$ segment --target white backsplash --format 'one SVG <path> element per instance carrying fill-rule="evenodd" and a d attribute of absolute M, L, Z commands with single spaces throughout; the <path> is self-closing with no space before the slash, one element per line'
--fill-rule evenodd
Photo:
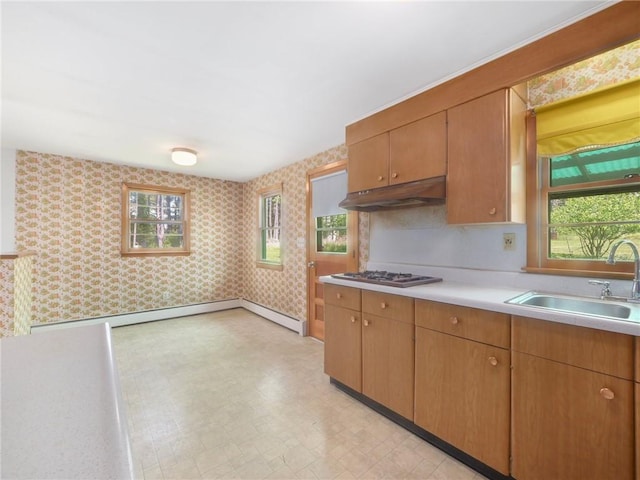
<path fill-rule="evenodd" d="M 521 268 L 526 265 L 526 224 L 471 225 L 459 226 L 446 224 L 446 206 L 421 207 L 370 213 L 370 238 L 369 261 L 365 267 L 372 270 L 401 271 L 441 277 L 446 281 L 477 285 L 521 288 L 525 290 L 538 290 L 580 295 L 597 296 L 600 291 L 599 287 L 588 284 L 588 278 L 524 273 Z M 631 287 L 631 281 L 610 280 L 615 295 L 628 295 Z M 515 250 L 504 251 L 503 246 L 503 233 L 515 233 Z"/>

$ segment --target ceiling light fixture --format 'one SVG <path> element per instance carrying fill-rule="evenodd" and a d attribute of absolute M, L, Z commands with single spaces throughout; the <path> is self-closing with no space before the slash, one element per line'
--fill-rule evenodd
<path fill-rule="evenodd" d="M 185 166 L 191 166 L 197 164 L 197 152 L 194 150 L 186 148 L 177 147 L 172 149 L 171 158 L 174 163 L 178 165 Z"/>

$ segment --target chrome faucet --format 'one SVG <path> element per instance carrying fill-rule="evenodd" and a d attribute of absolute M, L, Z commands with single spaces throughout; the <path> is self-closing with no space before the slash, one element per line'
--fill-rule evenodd
<path fill-rule="evenodd" d="M 614 243 L 610 251 L 610 253 L 606 263 L 611 264 L 615 264 L 615 254 L 618 248 L 622 245 L 627 244 L 633 252 L 635 264 L 634 277 L 632 284 L 631 294 L 630 298 L 636 300 L 640 299 L 640 255 L 636 246 L 631 240 L 623 239 Z"/>

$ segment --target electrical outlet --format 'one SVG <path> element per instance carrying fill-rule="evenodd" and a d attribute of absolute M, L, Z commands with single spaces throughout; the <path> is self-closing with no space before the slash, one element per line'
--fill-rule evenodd
<path fill-rule="evenodd" d="M 503 233 L 503 250 L 508 251 L 512 251 L 516 249 L 515 240 L 515 233 Z"/>

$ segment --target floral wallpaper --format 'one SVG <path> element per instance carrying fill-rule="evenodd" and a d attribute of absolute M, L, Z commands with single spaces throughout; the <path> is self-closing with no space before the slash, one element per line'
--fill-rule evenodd
<path fill-rule="evenodd" d="M 243 200 L 241 183 L 91 161 L 40 153 L 18 151 L 16 161 L 16 247 L 18 251 L 34 251 L 33 278 L 33 323 L 71 320 L 241 297 L 242 273 L 242 251 L 237 248 L 238 239 L 242 238 L 242 216 Z M 121 183 L 129 182 L 190 189 L 192 202 L 191 223 L 191 240 L 192 252 L 190 256 L 140 257 L 120 257 L 120 219 Z"/>
<path fill-rule="evenodd" d="M 30 333 L 32 302 L 32 254 L 11 255 L 0 257 L 0 337 L 15 335 L 22 335 Z"/>
<path fill-rule="evenodd" d="M 631 43 L 564 68 L 539 77 L 528 82 L 529 98 L 530 107 L 542 106 L 562 99 L 584 94 L 597 89 L 635 78 L 640 77 L 640 39 Z"/>
<path fill-rule="evenodd" d="M 34 251 L 34 256 L 0 262 L 0 337 L 26 333 L 31 323 L 56 322 L 242 297 L 300 320 L 306 319 L 306 173 L 310 169 L 347 158 L 347 146 L 341 145 L 297 163 L 257 178 L 245 184 L 33 152 L 18 151 L 16 161 L 16 246 L 19 251 Z M 123 181 L 191 189 L 192 254 L 187 257 L 120 257 L 120 192 Z M 283 225 L 284 267 L 282 272 L 257 268 L 255 262 L 257 211 L 255 207 L 256 190 L 275 183 L 282 183 L 285 220 Z M 359 214 L 360 265 L 365 266 L 368 258 L 369 214 Z"/>

